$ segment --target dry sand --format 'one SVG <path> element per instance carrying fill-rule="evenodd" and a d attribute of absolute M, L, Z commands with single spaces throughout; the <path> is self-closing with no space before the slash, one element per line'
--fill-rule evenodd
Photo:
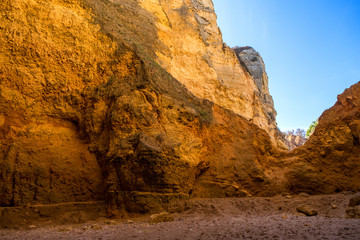
<path fill-rule="evenodd" d="M 0 229 L 0 239 L 34 239 L 38 240 L 43 239 L 360 239 L 360 219 L 345 219 L 345 212 L 350 198 L 357 194 L 338 194 L 324 196 L 280 196 L 269 198 L 212 199 L 199 199 L 190 201 L 187 205 L 187 210 L 181 213 L 174 213 L 175 220 L 171 222 L 166 222 L 155 224 L 148 223 L 149 216 L 131 220 L 115 220 L 101 219 L 83 224 L 44 227 L 38 226 L 29 226 L 19 229 Z M 298 212 L 296 208 L 303 205 L 318 211 L 318 215 L 309 217 Z"/>

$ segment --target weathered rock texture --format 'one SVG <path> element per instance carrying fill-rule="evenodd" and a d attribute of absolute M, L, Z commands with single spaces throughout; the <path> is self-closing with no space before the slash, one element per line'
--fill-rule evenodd
<path fill-rule="evenodd" d="M 191 91 L 173 77 L 153 59 L 157 59 L 156 52 L 169 48 L 161 40 L 156 14 L 147 10 L 134 1 L 70 1 L 19 0 L 5 2 L 1 5 L 0 38 L 2 46 L 0 72 L 1 145 L 0 152 L 1 206 L 106 199 L 110 208 L 124 207 L 129 211 L 145 212 L 158 207 L 162 203 L 167 203 L 171 207 L 182 207 L 178 203 L 192 195 L 197 196 L 241 196 L 275 191 L 265 173 L 264 164 L 273 147 L 267 133 L 246 119 L 207 100 L 194 96 L 195 91 Z M 179 11 L 194 14 L 194 5 L 200 7 L 192 2 L 181 5 Z M 233 65 L 240 71 L 240 65 L 232 51 L 227 48 L 226 52 L 234 57 Z M 195 20 L 180 14 L 178 20 Z M 251 78 L 246 78 L 250 85 L 255 85 Z"/>
<path fill-rule="evenodd" d="M 359 142 L 360 124 L 360 83 L 357 83 L 339 95 L 336 104 L 331 108 L 325 111 L 319 119 L 319 123 L 309 140 L 302 146 L 296 149 L 285 158 L 283 171 L 286 172 L 285 177 L 288 181 L 290 190 L 294 192 L 306 192 L 319 194 L 324 193 L 347 191 L 360 191 L 360 146 Z"/>
<path fill-rule="evenodd" d="M 148 0 L 140 0 L 141 5 L 154 14 L 159 40 L 163 43 L 163 47 L 156 50 L 157 61 L 164 68 L 198 98 L 209 100 L 244 117 L 266 131 L 270 136 L 274 143 L 281 147 L 286 148 L 282 135 L 277 128 L 276 115 L 272 98 L 269 93 L 267 77 L 264 64 L 260 55 L 253 48 L 237 48 L 233 50 L 224 44 L 221 33 L 216 22 L 217 17 L 211 0 L 187 0 L 183 1 L 173 0 L 168 1 Z"/>
<path fill-rule="evenodd" d="M 169 211 L 183 208 L 183 200 L 192 197 L 215 197 L 261 195 L 270 195 L 283 191 L 330 192 L 343 189 L 358 190 L 359 148 L 359 85 L 346 92 L 333 109 L 325 112 L 311 141 L 303 147 L 290 153 L 281 152 L 272 143 L 277 139 L 272 102 L 267 87 L 267 77 L 260 57 L 252 48 L 238 52 L 240 62 L 232 50 L 224 46 L 215 23 L 216 18 L 211 1 L 184 1 L 82 0 L 4 0 L 0 7 L 0 90 L 0 206 L 10 206 L 96 200 L 107 200 L 109 215 L 116 214 L 116 209 L 140 212 L 159 210 L 164 207 Z M 251 62 L 253 55 L 259 60 Z"/>
<path fill-rule="evenodd" d="M 111 54 L 115 49 L 108 37 L 98 32 L 99 28 L 90 22 L 91 15 L 74 1 L 47 1 L 7 0 L 1 2 L 0 39 L 1 50 L 0 55 L 0 194 L 0 204 L 9 206 L 30 203 L 51 203 L 67 201 L 81 201 L 96 198 L 101 189 L 101 170 L 95 155 L 88 150 L 88 143 L 79 131 L 79 123 L 87 104 L 85 96 L 92 92 L 94 87 L 105 81 L 101 64 L 111 60 Z"/>
<path fill-rule="evenodd" d="M 305 144 L 305 143 L 308 139 L 302 136 L 298 135 L 289 135 L 285 137 L 285 138 L 287 142 L 288 147 L 289 145 L 289 150 L 292 150 Z"/>

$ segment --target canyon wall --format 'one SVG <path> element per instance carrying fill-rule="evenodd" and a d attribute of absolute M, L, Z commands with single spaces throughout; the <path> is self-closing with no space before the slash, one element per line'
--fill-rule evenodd
<path fill-rule="evenodd" d="M 294 192 L 306 191 L 314 193 L 325 193 L 345 191 L 360 191 L 360 185 L 359 176 L 360 170 L 360 145 L 359 141 L 360 137 L 360 82 L 347 89 L 339 96 L 337 101 L 333 107 L 325 111 L 319 119 L 319 123 L 316 127 L 315 131 L 305 145 L 294 150 L 288 162 L 291 169 L 286 178 L 293 180 L 290 187 Z"/>
<path fill-rule="evenodd" d="M 271 184 L 264 172 L 264 163 L 272 144 L 267 132 L 243 117 L 204 98 L 199 98 L 191 88 L 177 79 L 158 63 L 158 51 L 169 48 L 159 36 L 158 20 L 155 14 L 133 1 L 69 1 L 17 0 L 4 2 L 1 6 L 2 16 L 0 41 L 4 47 L 1 52 L 0 126 L 1 140 L 0 186 L 2 206 L 106 199 L 111 208 L 124 207 L 129 210 L 144 212 L 152 202 L 156 207 L 162 202 L 180 201 L 191 196 L 241 196 L 275 191 L 264 187 Z M 238 70 L 243 71 L 232 49 L 226 48 Z M 243 78 L 252 89 L 256 83 L 248 76 Z M 252 103 L 247 105 L 239 101 L 249 109 L 253 109 Z M 193 8 L 193 3 L 183 5 Z M 246 91 L 252 98 L 251 89 Z"/>
<path fill-rule="evenodd" d="M 271 95 L 268 88 L 268 81 L 263 62 L 260 55 L 254 50 L 250 48 L 238 48 L 234 51 L 223 42 L 221 33 L 217 25 L 217 19 L 212 1 L 208 0 L 186 0 L 182 1 L 174 0 L 167 1 L 149 0 L 141 0 L 139 4 L 155 15 L 157 34 L 164 47 L 156 49 L 157 62 L 197 97 L 203 99 L 207 99 L 216 104 L 244 117 L 266 131 L 270 136 L 274 143 L 280 147 L 286 148 L 283 137 L 277 127 L 276 120 L 276 113 Z M 257 71 L 252 71 L 257 67 Z"/>
<path fill-rule="evenodd" d="M 177 209 L 185 199 L 193 197 L 220 197 L 267 196 L 286 191 L 317 193 L 347 190 L 358 190 L 359 148 L 359 83 L 346 91 L 333 108 L 325 112 L 313 136 L 305 145 L 291 152 L 280 150 L 283 141 L 277 131 L 272 100 L 267 88 L 268 82 L 263 61 L 258 53 L 250 47 L 230 49 L 222 43 L 211 1 L 55 0 L 5 0 L 1 5 L 0 40 L 0 90 L 0 206 L 6 206 L 101 200 L 107 201 L 109 215 L 116 214 L 118 209 L 143 213 L 164 207 Z"/>

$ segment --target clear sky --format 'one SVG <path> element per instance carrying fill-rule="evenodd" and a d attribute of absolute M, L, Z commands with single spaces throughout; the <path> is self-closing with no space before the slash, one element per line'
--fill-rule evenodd
<path fill-rule="evenodd" d="M 360 0 L 213 0 L 218 18 L 218 23 L 223 35 L 224 42 L 231 47 L 238 46 L 252 46 L 260 53 L 264 60 L 269 78 L 270 92 L 274 99 L 278 125 L 282 131 L 299 128 L 307 129 L 311 122 L 317 119 L 325 109 L 330 108 L 336 101 L 337 95 L 342 93 L 347 88 L 360 81 Z"/>

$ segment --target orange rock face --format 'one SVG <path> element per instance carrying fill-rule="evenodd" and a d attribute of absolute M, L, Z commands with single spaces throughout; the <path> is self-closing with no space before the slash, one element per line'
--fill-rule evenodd
<path fill-rule="evenodd" d="M 87 142 L 81 134 L 78 127 L 82 109 L 87 105 L 84 97 L 91 88 L 105 81 L 106 69 L 102 68 L 104 62 L 109 61 L 114 48 L 110 39 L 98 32 L 99 28 L 91 23 L 91 16 L 87 11 L 78 5 L 77 1 L 40 1 L 13 0 L 1 2 L 0 39 L 1 50 L 0 55 L 0 160 L 0 205 L 20 205 L 30 203 L 54 203 L 66 201 L 82 201 L 90 199 L 96 199 L 101 191 L 101 170 L 94 154 L 89 151 Z"/>
<path fill-rule="evenodd" d="M 181 5 L 176 1 L 152 1 L 58 0 L 7 0 L 1 5 L 0 38 L 1 47 L 0 61 L 0 206 L 6 206 L 98 200 L 107 200 L 109 215 L 116 214 L 117 209 L 140 212 L 156 211 L 165 206 L 169 209 L 182 207 L 183 201 L 191 197 L 218 197 L 270 195 L 284 191 L 305 191 L 312 193 L 359 189 L 357 182 L 359 147 L 359 94 L 357 85 L 346 91 L 334 108 L 325 112 L 314 135 L 305 146 L 288 153 L 277 149 L 276 122 L 267 118 L 269 112 L 275 114 L 272 104 L 265 104 L 263 100 L 268 94 L 266 74 L 256 78 L 248 68 L 254 65 L 241 65 L 235 53 L 227 47 L 223 47 L 211 1 L 186 1 Z"/>
<path fill-rule="evenodd" d="M 144 0 L 139 3 L 155 16 L 157 33 L 162 47 L 155 50 L 157 57 L 156 61 L 198 98 L 209 100 L 220 106 L 244 117 L 267 132 L 275 144 L 285 148 L 284 142 L 276 124 L 276 113 L 271 95 L 268 88 L 268 80 L 262 60 L 259 54 L 250 58 L 256 58 L 263 70 L 260 74 L 261 82 L 260 86 L 256 76 L 249 72 L 245 65 L 241 64 L 234 51 L 223 42 L 221 33 L 216 22 L 217 17 L 211 0 L 192 0 L 180 1 L 176 0 L 166 1 L 152 1 Z M 247 49 L 240 54 L 247 54 Z"/>
<path fill-rule="evenodd" d="M 125 205 L 129 210 L 146 211 L 146 205 L 132 204 L 143 199 L 154 203 L 187 198 L 191 192 L 203 197 L 205 182 L 210 178 L 222 179 L 221 168 L 234 161 L 242 173 L 242 179 L 225 179 L 214 191 L 233 186 L 231 191 L 251 192 L 251 183 L 257 180 L 262 168 L 262 163 L 251 163 L 246 169 L 239 166 L 240 162 L 250 160 L 259 153 L 266 155 L 265 145 L 271 146 L 268 135 L 245 119 L 208 101 L 198 98 L 154 61 L 157 57 L 156 51 L 163 46 L 153 14 L 131 0 L 108 4 L 103 1 L 87 1 L 82 4 L 77 1 L 19 1 L 5 1 L 2 7 L 3 16 L 0 37 L 3 47 L 1 54 L 1 118 L 1 154 L 0 175 L 1 205 L 14 205 L 107 199 L 110 205 Z M 244 151 L 240 155 L 234 148 L 231 158 L 223 151 L 232 147 Z M 253 172 L 248 180 L 247 170 Z M 232 132 L 226 141 L 227 130 Z M 231 136 L 243 131 L 244 135 Z M 258 136 L 263 136 L 263 140 L 257 140 Z M 252 144 L 246 144 L 248 137 Z M 250 184 L 242 187 L 244 181 Z M 234 177 L 232 172 L 227 177 Z"/>
<path fill-rule="evenodd" d="M 333 107 L 325 111 L 319 119 L 319 123 L 314 133 L 309 140 L 304 146 L 294 150 L 295 160 L 291 166 L 293 169 L 287 174 L 293 191 L 308 191 L 314 193 L 330 193 L 328 192 L 351 190 L 356 191 L 360 191 L 360 146 L 359 142 L 360 118 L 360 83 L 357 83 L 342 93 Z"/>

